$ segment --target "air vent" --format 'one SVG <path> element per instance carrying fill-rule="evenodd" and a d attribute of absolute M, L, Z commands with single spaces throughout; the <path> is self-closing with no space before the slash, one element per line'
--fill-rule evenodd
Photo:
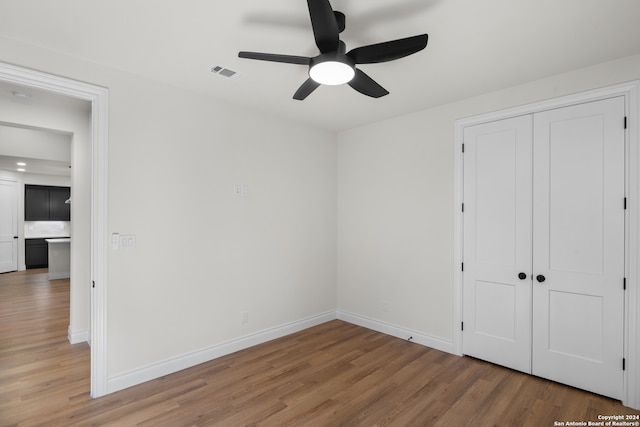
<path fill-rule="evenodd" d="M 243 77 L 242 73 L 229 69 L 225 67 L 221 66 L 218 65 L 211 68 L 211 72 L 221 77 L 227 78 L 233 80 L 237 80 Z"/>

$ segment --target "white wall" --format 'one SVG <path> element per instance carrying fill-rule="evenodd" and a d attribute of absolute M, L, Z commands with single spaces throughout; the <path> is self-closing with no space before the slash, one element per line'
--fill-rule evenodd
<path fill-rule="evenodd" d="M 453 198 L 451 180 L 452 176 L 451 139 L 431 138 L 441 123 L 422 120 L 414 116 L 409 116 L 341 133 L 338 140 L 338 308 L 342 311 L 410 329 L 438 338 L 449 338 L 452 314 L 451 287 L 452 222 L 451 206 Z"/>
<path fill-rule="evenodd" d="M 336 149 L 334 135 L 219 103 L 210 99 L 138 79 L 130 78 L 110 86 L 110 140 L 109 219 L 111 232 L 137 235 L 137 249 L 111 252 L 109 259 L 109 372 L 121 372 L 331 310 L 336 310 L 335 269 Z M 240 198 L 232 193 L 236 184 L 248 186 L 248 195 Z M 240 324 L 240 311 L 249 311 L 249 324 Z"/>
<path fill-rule="evenodd" d="M 378 123 L 342 132 L 338 136 L 338 309 L 381 325 L 386 323 L 451 343 L 453 339 L 453 311 L 454 157 L 454 123 L 457 119 L 640 78 L 640 54 L 631 57 L 579 70 Z"/>
<path fill-rule="evenodd" d="M 9 156 L 9 158 L 0 157 L 0 168 L 16 171 L 16 160 L 26 159 L 26 172 L 31 173 L 70 176 L 72 171 L 66 168 L 71 164 L 73 134 L 55 130 L 29 128 L 21 127 L 25 125 L 12 125 L 0 124 L 0 153 L 4 156 Z M 7 93 L 13 86 L 7 86 L 3 84 L 0 88 L 0 106 L 12 110 L 16 104 L 11 102 L 13 98 Z M 36 95 L 36 99 L 30 99 L 24 103 L 30 102 L 34 108 L 36 103 L 41 111 L 41 100 Z M 59 100 L 71 99 L 61 96 L 57 96 Z M 90 108 L 90 102 L 85 102 L 86 109 Z M 86 111 L 81 111 L 83 117 L 87 116 Z M 61 106 L 57 109 L 65 107 Z"/>
<path fill-rule="evenodd" d="M 7 39 L 0 39 L 0 60 L 108 87 L 109 91 L 109 233 L 136 234 L 137 248 L 108 252 L 108 375 L 111 379 L 132 375 L 137 371 L 234 340 L 336 310 L 336 135 L 249 110 L 218 102 L 213 99 L 96 65 Z M 239 197 L 233 195 L 234 184 L 248 185 L 248 196 Z M 240 324 L 240 311 L 249 311 L 249 323 Z"/>
<path fill-rule="evenodd" d="M 71 136 L 65 133 L 59 132 L 52 132 L 40 129 L 25 128 L 12 126 L 0 125 L 0 154 L 8 156 L 21 157 L 52 160 L 70 162 L 71 158 L 71 146 L 70 142 Z M 21 104 L 8 102 L 6 98 L 0 96 L 0 105 L 11 110 Z M 23 102 L 24 107 L 29 105 Z"/>

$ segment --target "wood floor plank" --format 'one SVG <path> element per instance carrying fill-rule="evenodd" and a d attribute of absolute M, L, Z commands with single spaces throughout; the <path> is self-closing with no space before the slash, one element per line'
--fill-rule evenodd
<path fill-rule="evenodd" d="M 458 357 L 337 320 L 275 340 L 97 399 L 89 397 L 90 352 L 87 344 L 70 345 L 67 340 L 69 301 L 69 280 L 48 281 L 45 269 L 0 275 L 0 427 L 9 426 L 238 426 L 294 427 L 303 426 L 527 426 L 538 427 L 553 426 L 555 421 L 596 421 L 599 414 L 640 414 L 616 401 L 466 357 Z"/>

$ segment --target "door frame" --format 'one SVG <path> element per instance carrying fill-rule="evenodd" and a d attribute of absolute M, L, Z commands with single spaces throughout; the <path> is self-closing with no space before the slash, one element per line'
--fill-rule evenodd
<path fill-rule="evenodd" d="M 627 289 L 625 294 L 624 337 L 624 357 L 627 363 L 623 376 L 623 404 L 631 408 L 640 409 L 640 271 L 640 149 L 639 145 L 640 101 L 640 80 L 636 80 L 570 95 L 456 120 L 455 124 L 454 151 L 454 262 L 453 266 L 454 290 L 454 322 L 453 341 L 455 354 L 462 355 L 462 345 L 463 335 L 461 329 L 463 309 L 462 277 L 463 249 L 463 215 L 462 211 L 463 193 L 463 156 L 462 148 L 464 127 L 534 113 L 624 95 L 627 124 L 625 135 L 625 195 L 627 199 L 627 209 L 625 213 L 625 274 L 627 281 Z"/>
<path fill-rule="evenodd" d="M 108 206 L 108 194 L 107 190 L 108 176 L 108 88 L 94 85 L 0 62 L 0 81 L 43 90 L 58 94 L 91 102 L 91 149 L 92 153 L 91 168 L 91 276 L 92 281 L 90 327 L 91 335 L 91 396 L 95 398 L 107 394 L 107 268 L 108 224 L 107 220 Z"/>

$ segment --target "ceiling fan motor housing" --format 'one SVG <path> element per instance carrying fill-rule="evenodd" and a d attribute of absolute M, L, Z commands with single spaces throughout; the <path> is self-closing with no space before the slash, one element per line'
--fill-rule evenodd
<path fill-rule="evenodd" d="M 333 11 L 336 21 L 338 28 L 338 32 L 341 33 L 345 30 L 346 26 L 346 19 L 345 14 L 339 11 Z"/>

